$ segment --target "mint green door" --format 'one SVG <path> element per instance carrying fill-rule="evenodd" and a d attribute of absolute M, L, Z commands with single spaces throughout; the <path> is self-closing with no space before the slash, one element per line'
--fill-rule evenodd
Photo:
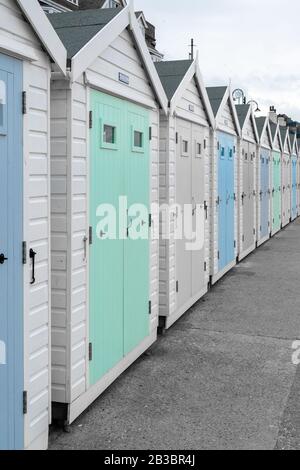
<path fill-rule="evenodd" d="M 125 156 L 126 161 L 125 168 L 125 190 L 128 200 L 128 236 L 125 241 L 124 252 L 124 354 L 131 352 L 143 339 L 149 335 L 149 259 L 150 255 L 149 248 L 149 188 L 150 184 L 149 167 L 150 162 L 149 141 L 149 112 L 128 102 L 127 107 L 127 120 L 124 144 L 127 149 Z"/>
<path fill-rule="evenodd" d="M 281 226 L 281 154 L 278 152 L 273 152 L 273 205 L 272 203 L 273 210 L 273 232 L 280 230 Z"/>
<path fill-rule="evenodd" d="M 90 384 L 93 385 L 115 366 L 149 334 L 149 241 L 129 238 L 146 226 L 146 231 L 148 236 L 148 223 L 147 216 L 139 219 L 139 215 L 132 204 L 143 204 L 149 207 L 149 142 L 148 135 L 149 121 L 148 112 L 127 102 L 96 91 L 91 92 L 92 127 L 90 135 L 90 223 L 92 235 L 92 243 L 90 247 L 90 340 L 92 348 L 92 356 L 90 366 Z M 128 209 L 119 210 L 120 197 L 127 197 Z"/>

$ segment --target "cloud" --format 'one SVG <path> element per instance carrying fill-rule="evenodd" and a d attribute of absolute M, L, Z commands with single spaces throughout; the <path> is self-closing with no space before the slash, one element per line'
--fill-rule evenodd
<path fill-rule="evenodd" d="M 201 69 L 207 85 L 226 84 L 231 81 L 233 85 L 245 89 L 249 97 L 257 100 L 266 113 L 270 104 L 275 106 L 280 112 L 289 114 L 300 121 L 300 62 L 299 33 L 300 1 L 290 0 L 287 7 L 279 0 L 167 0 L 136 0 L 136 8 L 144 10 L 146 17 L 157 26 L 158 47 L 165 55 L 166 59 L 188 58 L 190 38 L 194 38 L 199 52 Z"/>

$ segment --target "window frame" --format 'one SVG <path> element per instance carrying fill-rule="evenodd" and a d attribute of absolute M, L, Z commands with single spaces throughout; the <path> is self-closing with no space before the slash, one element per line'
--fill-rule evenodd
<path fill-rule="evenodd" d="M 137 126 L 133 125 L 131 127 L 131 151 L 134 153 L 138 153 L 142 154 L 145 153 L 146 135 L 145 130 Z M 135 144 L 135 132 L 140 132 L 138 133 L 142 134 L 142 146 L 140 147 L 136 147 Z"/>
<path fill-rule="evenodd" d="M 100 148 L 103 148 L 109 150 L 119 150 L 118 139 L 119 134 L 118 129 L 118 125 L 114 122 L 105 119 L 100 119 Z M 114 128 L 115 130 L 115 143 L 109 143 L 104 141 L 104 126 L 109 126 Z"/>

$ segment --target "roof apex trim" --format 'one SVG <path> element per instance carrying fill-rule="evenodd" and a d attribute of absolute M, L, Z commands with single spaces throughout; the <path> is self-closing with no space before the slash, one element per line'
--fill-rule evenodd
<path fill-rule="evenodd" d="M 216 121 L 216 127 L 218 127 L 218 124 L 222 110 L 227 102 L 229 101 L 229 103 L 231 110 L 233 118 L 234 123 L 236 128 L 236 132 L 239 137 L 241 137 L 241 129 L 236 109 L 233 99 L 231 91 L 231 87 L 232 86 L 228 85 L 224 94 L 222 101 L 220 105 L 215 119 Z"/>
<path fill-rule="evenodd" d="M 63 44 L 59 38 L 56 32 L 47 18 L 38 1 L 36 0 L 17 0 L 17 3 L 23 13 L 27 19 L 49 55 L 57 65 L 60 71 L 66 76 L 67 58 L 67 52 Z"/>
<path fill-rule="evenodd" d="M 214 127 L 215 123 L 213 112 L 211 106 L 203 80 L 199 65 L 199 57 L 197 52 L 196 58 L 192 61 L 190 66 L 177 89 L 172 98 L 170 102 L 170 114 L 172 115 L 175 113 L 178 103 L 182 97 L 186 89 L 188 83 L 195 77 L 198 87 L 199 94 L 203 101 L 208 120 L 211 126 Z"/>
<path fill-rule="evenodd" d="M 129 26 L 133 37 L 151 83 L 154 92 L 165 114 L 167 114 L 168 102 L 167 98 L 154 65 L 144 38 L 141 31 L 138 21 L 135 14 L 133 0 L 129 0 L 131 1 L 108 23 L 72 58 L 71 81 L 75 82 L 80 76 L 112 42 L 118 36 Z"/>

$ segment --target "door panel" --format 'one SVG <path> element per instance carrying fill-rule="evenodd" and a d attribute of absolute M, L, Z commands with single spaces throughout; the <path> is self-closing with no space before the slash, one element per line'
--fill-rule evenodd
<path fill-rule="evenodd" d="M 93 346 L 93 356 L 90 365 L 90 383 L 94 384 L 142 341 L 149 333 L 149 248 L 148 231 L 149 187 L 150 183 L 149 170 L 150 166 L 149 137 L 149 114 L 144 109 L 119 99 L 92 90 L 91 99 L 93 115 L 93 128 L 91 132 L 90 195 L 90 223 L 93 234 L 93 242 L 90 248 L 90 340 Z M 124 207 L 125 220 L 119 218 L 119 197 L 126 197 L 128 210 Z M 108 210 L 112 210 L 113 220 L 116 220 L 115 233 L 109 233 L 107 220 Z M 141 240 L 132 238 L 135 228 L 137 233 L 146 229 L 146 237 Z M 138 207 L 132 204 L 141 204 L 145 211 L 139 219 Z M 99 209 L 101 204 L 111 205 L 105 208 Z M 114 227 L 110 224 L 110 229 L 114 232 Z"/>
<path fill-rule="evenodd" d="M 260 224 L 261 238 L 265 238 L 269 233 L 269 173 L 269 151 L 262 148 L 260 157 L 261 173 L 261 184 L 260 193 L 261 217 Z"/>
<path fill-rule="evenodd" d="M 0 120 L 0 210 L 1 214 L 0 235 L 0 251 L 7 259 L 0 266 L 0 292 L 1 296 L 0 313 L 0 450 L 7 449 L 22 449 L 24 444 L 22 397 L 24 387 L 23 370 L 24 359 L 23 350 L 23 271 L 21 246 L 22 248 L 22 230 L 23 186 L 22 116 L 21 104 L 22 82 L 22 62 L 0 54 L 0 79 L 1 83 Z"/>
<path fill-rule="evenodd" d="M 183 220 L 184 212 L 183 213 L 184 205 L 188 205 L 186 210 L 191 210 L 192 200 L 192 191 L 191 187 L 192 175 L 192 124 L 178 119 L 178 125 L 177 129 L 178 133 L 177 156 L 176 171 L 176 199 L 178 206 L 179 215 L 177 218 L 177 223 Z M 184 236 L 180 240 L 176 240 L 176 269 L 178 286 L 177 301 L 177 307 L 179 308 L 185 305 L 187 301 L 191 298 L 192 290 L 192 258 L 191 251 L 186 250 L 186 240 Z"/>
<path fill-rule="evenodd" d="M 226 159 L 227 149 L 227 144 L 226 135 L 219 133 L 219 139 L 218 172 L 218 198 L 219 202 L 218 207 L 219 211 L 218 218 L 218 235 L 219 257 L 219 271 L 223 270 L 227 264 L 227 217 L 226 208 L 227 202 L 226 200 L 227 196 L 226 192 L 227 180 L 227 163 Z"/>
<path fill-rule="evenodd" d="M 226 209 L 227 231 L 227 242 L 226 246 L 227 258 L 227 264 L 233 262 L 235 257 L 234 250 L 234 211 L 235 201 L 234 178 L 234 160 L 235 156 L 234 147 L 234 138 L 229 135 L 227 137 L 227 175 L 226 202 L 227 200 Z"/>
<path fill-rule="evenodd" d="M 90 383 L 94 384 L 108 371 L 122 359 L 124 350 L 124 340 L 123 336 L 124 324 L 123 300 L 124 292 L 124 241 L 116 238 L 116 240 L 106 239 L 108 227 L 100 228 L 104 233 L 97 233 L 97 225 L 100 219 L 97 215 L 97 209 L 100 204 L 111 204 L 118 209 L 119 196 L 124 194 L 124 171 L 125 161 L 123 148 L 124 132 L 122 125 L 122 118 L 125 112 L 124 104 L 120 101 L 100 93 L 92 91 L 91 98 L 93 117 L 93 129 L 91 133 L 90 190 L 90 224 L 93 228 L 93 242 L 90 248 L 90 340 L 93 345 L 93 359 L 90 364 Z"/>
<path fill-rule="evenodd" d="M 125 192 L 128 197 L 128 207 L 138 204 L 142 204 L 147 209 L 147 213 L 140 213 L 139 208 L 134 209 L 128 216 L 129 238 L 125 241 L 124 260 L 124 345 L 125 355 L 132 351 L 143 339 L 149 335 L 149 260 L 150 255 L 148 233 L 149 235 L 149 221 L 147 215 L 149 211 L 150 160 L 149 139 L 149 112 L 132 104 L 128 104 L 128 122 L 126 136 L 129 152 L 125 154 Z M 134 240 L 133 230 L 146 234 L 144 239 Z M 136 222 L 132 219 L 137 217 Z"/>
<path fill-rule="evenodd" d="M 219 272 L 234 260 L 234 207 L 235 203 L 234 182 L 234 138 L 228 135 L 219 132 L 219 161 L 218 182 L 219 204 L 219 258 Z"/>
<path fill-rule="evenodd" d="M 281 156 L 279 152 L 273 152 L 273 230 L 279 230 L 281 225 L 281 168 Z"/>
<path fill-rule="evenodd" d="M 204 129 L 194 124 L 192 127 L 193 152 L 192 159 L 192 200 L 194 215 L 193 221 L 194 223 L 193 230 L 196 231 L 196 216 L 201 214 L 197 214 L 196 211 L 203 210 L 205 194 L 204 167 L 205 152 L 204 143 Z M 192 261 L 192 296 L 194 296 L 202 290 L 204 286 L 205 280 L 204 261 L 205 263 L 204 244 L 201 250 L 191 251 Z M 197 208 L 195 212 L 196 205 Z"/>

